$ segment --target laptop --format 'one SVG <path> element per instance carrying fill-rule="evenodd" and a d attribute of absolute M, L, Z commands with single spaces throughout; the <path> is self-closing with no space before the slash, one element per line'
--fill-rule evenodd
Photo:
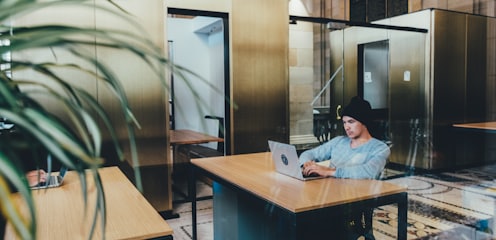
<path fill-rule="evenodd" d="M 275 168 L 277 172 L 303 181 L 325 178 L 325 176 L 303 176 L 302 170 L 300 165 L 299 160 L 295 146 L 293 145 L 277 142 L 269 140 L 268 142 Z"/>
<path fill-rule="evenodd" d="M 62 185 L 65 176 L 68 169 L 66 166 L 62 166 L 59 171 L 59 175 L 49 175 L 45 182 L 41 182 L 30 188 L 33 189 L 41 189 L 58 187 Z M 47 160 L 50 169 L 51 164 L 51 155 L 48 155 Z M 49 172 L 51 172 L 49 168 L 48 173 Z"/>

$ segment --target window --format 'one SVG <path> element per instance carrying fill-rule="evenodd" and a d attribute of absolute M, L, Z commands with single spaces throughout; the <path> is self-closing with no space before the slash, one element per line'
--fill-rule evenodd
<path fill-rule="evenodd" d="M 404 14 L 408 13 L 408 0 L 350 0 L 350 21 L 363 22 L 370 22 L 382 19 Z"/>

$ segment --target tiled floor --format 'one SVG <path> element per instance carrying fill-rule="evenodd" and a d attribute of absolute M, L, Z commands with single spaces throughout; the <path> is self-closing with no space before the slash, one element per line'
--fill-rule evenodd
<path fill-rule="evenodd" d="M 167 219 L 167 223 L 172 227 L 174 231 L 173 238 L 176 240 L 191 240 L 191 203 L 181 203 L 179 204 L 174 204 L 174 213 L 179 214 L 180 218 Z M 197 201 L 197 223 L 198 240 L 206 240 L 213 239 L 213 211 L 212 207 L 213 203 L 211 198 L 210 200 Z M 199 197 L 204 196 L 211 196 L 212 192 L 211 187 L 203 182 L 198 181 L 197 186 L 198 191 L 197 192 Z M 184 189 L 187 187 L 183 186 L 181 187 Z"/>
<path fill-rule="evenodd" d="M 408 224 L 408 239 L 496 239 L 492 233 L 496 226 L 494 219 L 496 208 L 496 165 L 474 168 L 451 172 L 423 174 L 408 176 L 394 177 L 385 181 L 407 186 L 409 195 Z M 395 239 L 396 233 L 396 210 L 394 205 L 388 205 L 374 210 L 374 234 L 377 239 Z M 174 230 L 174 240 L 191 239 L 191 215 L 190 204 L 176 204 L 174 208 L 175 212 L 180 214 L 180 218 L 166 220 Z M 199 239 L 213 239 L 212 200 L 198 202 L 198 233 Z M 197 189 L 201 189 L 200 195 L 208 195 L 212 193 L 209 186 L 199 181 Z M 390 174 L 395 172 L 391 170 Z"/>

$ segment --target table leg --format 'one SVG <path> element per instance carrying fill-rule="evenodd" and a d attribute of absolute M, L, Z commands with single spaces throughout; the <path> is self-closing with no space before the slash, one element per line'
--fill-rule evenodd
<path fill-rule="evenodd" d="M 176 167 L 172 169 L 172 173 L 174 176 L 172 179 L 172 190 L 175 196 L 180 197 L 182 199 L 173 200 L 173 204 L 187 203 L 191 201 L 189 191 L 191 182 L 189 174 L 190 174 L 190 170 L 191 166 L 189 152 L 187 149 L 189 145 L 173 145 L 173 163 L 172 165 Z M 178 185 L 177 185 L 176 181 L 181 181 L 187 180 L 187 187 L 186 192 Z M 186 159 L 182 158 L 178 162 L 179 156 L 179 151 L 183 151 L 187 153 Z M 181 173 L 187 175 L 185 179 L 181 179 Z M 179 149 L 186 148 L 186 150 L 181 150 Z"/>
<path fill-rule="evenodd" d="M 188 162 L 184 162 L 178 163 L 184 165 L 182 166 L 183 168 L 185 164 L 186 166 L 186 173 L 187 177 L 186 180 L 187 184 L 187 188 L 186 192 L 176 185 L 174 179 L 172 182 L 172 191 L 176 194 L 182 198 L 183 199 L 179 199 L 173 200 L 173 204 L 177 204 L 191 202 L 193 198 L 196 198 L 196 201 L 208 200 L 213 198 L 213 196 L 212 195 L 208 196 L 197 197 L 196 191 L 192 196 L 190 192 L 189 194 L 190 185 L 195 184 L 196 184 L 196 181 L 192 183 L 192 179 L 189 175 L 191 170 L 189 170 L 193 167 L 190 161 L 191 161 L 191 157 L 189 151 L 189 145 L 179 145 L 185 149 L 186 150 L 181 150 L 186 152 L 187 154 L 186 158 Z M 176 155 L 173 155 L 175 160 L 176 158 L 177 160 L 177 154 L 179 152 L 179 148 L 180 147 L 176 146 L 174 151 Z"/>
<path fill-rule="evenodd" d="M 190 178 L 189 182 L 194 184 L 188 184 L 188 188 L 189 192 L 188 194 L 191 198 L 192 221 L 192 239 L 195 240 L 197 239 L 197 209 L 196 200 L 197 202 L 196 195 L 196 180 L 195 167 L 191 165 L 190 168 L 190 174 L 189 178 Z"/>
<path fill-rule="evenodd" d="M 399 240 L 406 240 L 407 238 L 407 222 L 408 202 L 407 193 L 405 192 L 400 195 L 397 208 L 398 210 L 398 225 L 397 232 L 398 230 L 397 236 Z"/>

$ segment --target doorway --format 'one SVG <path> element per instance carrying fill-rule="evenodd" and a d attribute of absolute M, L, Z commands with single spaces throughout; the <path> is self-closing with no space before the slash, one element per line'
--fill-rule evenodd
<path fill-rule="evenodd" d="M 358 78 L 357 76 L 358 83 L 357 85 L 358 95 L 369 102 L 372 108 L 373 118 L 377 126 L 371 133 L 377 138 L 383 140 L 388 135 L 389 111 L 389 70 L 390 66 L 389 59 L 389 40 L 381 40 L 362 44 L 358 44 Z"/>
<path fill-rule="evenodd" d="M 171 92 L 170 105 L 170 129 L 188 129 L 216 136 L 222 132 L 224 140 L 223 147 L 225 154 L 230 154 L 230 143 L 230 134 L 223 134 L 230 132 L 230 112 L 229 93 L 230 85 L 229 62 L 228 13 L 168 8 L 167 29 L 169 58 L 175 64 L 192 71 L 183 75 L 173 74 L 170 79 Z M 217 143 L 209 143 L 204 145 L 213 149 L 217 149 Z M 216 117 L 214 121 L 206 115 Z"/>

